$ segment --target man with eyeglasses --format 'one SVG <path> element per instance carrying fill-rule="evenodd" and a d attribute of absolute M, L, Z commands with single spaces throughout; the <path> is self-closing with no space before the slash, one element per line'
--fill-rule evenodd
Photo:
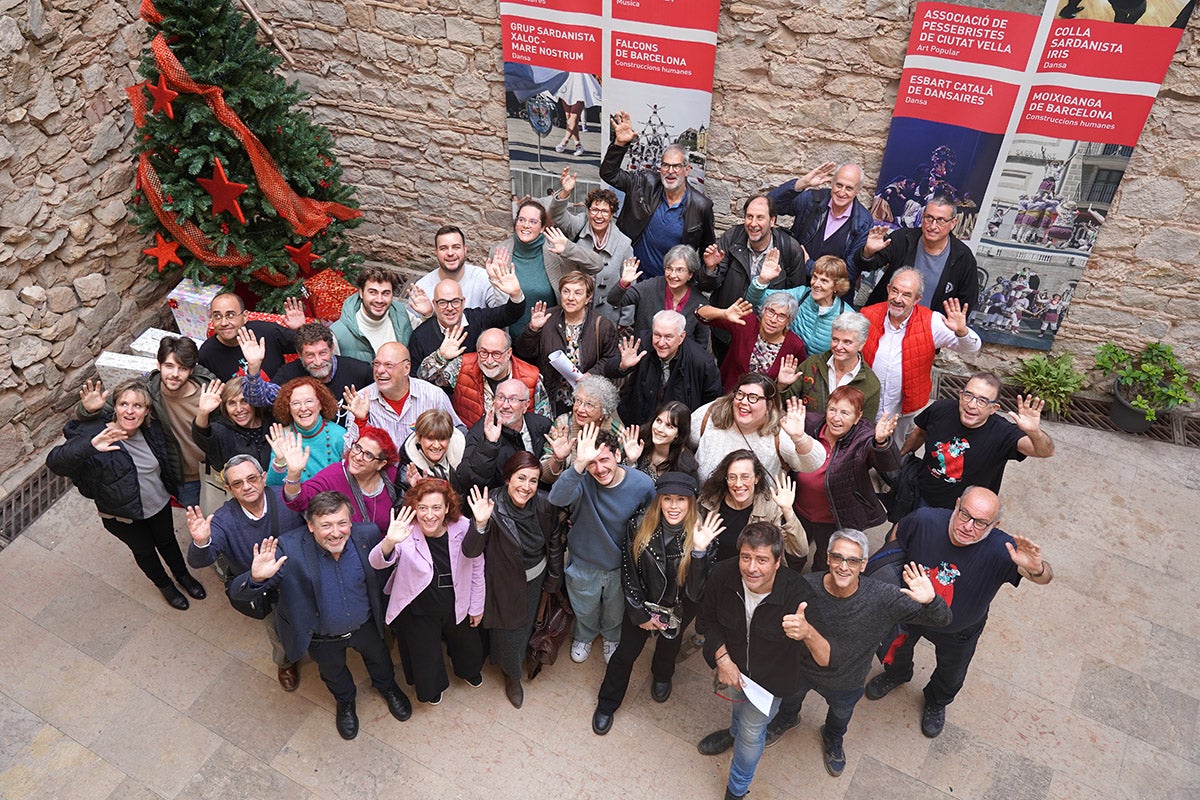
<path fill-rule="evenodd" d="M 474 351 L 480 334 L 488 328 L 509 326 L 524 316 L 526 305 L 525 294 L 506 253 L 499 252 L 486 263 L 489 279 L 496 290 L 508 298 L 504 306 L 468 308 L 461 284 L 454 280 L 442 280 L 436 286 L 433 297 L 433 316 L 417 327 L 407 345 L 420 375 L 427 359 L 433 359 L 426 371 L 439 369 L 456 356 L 448 354 L 459 348 L 464 352 Z"/>
<path fill-rule="evenodd" d="M 619 280 L 623 263 L 634 255 L 630 238 L 612 222 L 620 201 L 611 189 L 594 188 L 586 194 L 583 204 L 586 213 L 575 213 L 569 210 L 569 203 L 578 176 L 565 166 L 560 176 L 561 189 L 540 200 L 550 217 L 552 225 L 558 227 L 569 239 L 594 252 L 603 260 L 603 268 L 594 275 L 595 287 L 592 305 L 597 312 L 618 326 L 631 324 L 633 308 L 616 308 L 608 302 L 608 293 Z"/>
<path fill-rule="evenodd" d="M 254 546 L 264 539 L 304 525 L 303 517 L 285 505 L 278 488 L 267 488 L 265 470 L 253 456 L 240 454 L 228 459 L 223 468 L 224 483 L 232 497 L 207 518 L 196 505 L 186 508 L 187 525 L 192 540 L 187 553 L 187 563 L 196 569 L 212 565 L 225 586 L 237 575 L 249 571 L 254 557 Z M 274 610 L 263 619 L 272 648 L 272 657 L 277 666 L 277 680 L 285 691 L 293 691 L 298 687 L 299 675 L 297 664 L 288 660 L 274 627 Z"/>
<path fill-rule="evenodd" d="M 924 690 L 924 705 L 921 721 L 922 734 L 933 739 L 945 728 L 945 710 L 964 684 L 970 662 L 987 621 L 991 601 L 1006 582 L 1018 587 L 1023 577 L 1040 586 L 1049 583 L 1054 575 L 1039 546 L 1024 536 L 1010 535 L 996 527 L 1003 513 L 999 497 L 989 489 L 971 486 L 967 488 L 951 508 L 920 508 L 901 520 L 894 538 L 904 547 L 907 561 L 923 565 L 937 593 L 945 599 L 954 616 L 950 624 L 937 630 L 918 625 L 905 625 L 903 633 L 890 645 L 883 660 L 884 670 L 866 685 L 865 695 L 875 701 L 912 679 L 914 646 L 919 639 L 927 638 L 935 647 L 936 666 Z"/>
<path fill-rule="evenodd" d="M 862 168 L 850 163 L 837 165 L 833 162 L 826 162 L 794 180 L 789 180 L 770 192 L 769 197 L 778 212 L 793 217 L 791 236 L 803 246 L 806 257 L 806 274 L 810 274 L 816 260 L 825 255 L 834 255 L 845 262 L 851 288 L 843 298 L 849 303 L 859 276 L 858 257 L 867 241 L 873 222 L 871 212 L 856 198 L 865 177 Z M 828 181 L 830 188 L 819 188 Z"/>
<path fill-rule="evenodd" d="M 902 267 L 914 268 L 922 275 L 927 290 L 921 301 L 922 306 L 935 310 L 941 309 L 946 299 L 956 299 L 964 309 L 977 306 L 979 296 L 978 273 L 976 260 L 970 248 L 952 234 L 958 217 L 957 206 L 953 199 L 944 195 L 936 195 L 925 204 L 920 228 L 900 228 L 892 231 L 886 226 L 872 227 L 857 264 L 863 272 L 882 269 L 866 304 L 883 303 L 887 298 L 887 285 L 894 273 Z"/>
<path fill-rule="evenodd" d="M 365 423 L 385 430 L 398 446 L 402 446 L 412 432 L 418 416 L 426 410 L 435 409 L 445 410 L 459 429 L 465 431 L 465 427 L 442 389 L 422 379 L 410 377 L 412 359 L 406 346 L 397 342 L 391 342 L 382 346 L 372 363 L 374 383 L 361 390 L 350 387 L 342 395 L 350 414 L 344 443 L 347 448 L 357 441 L 359 425 Z"/>
<path fill-rule="evenodd" d="M 1054 454 L 1054 440 L 1040 427 L 1040 415 L 1045 403 L 1039 397 L 1019 395 L 1016 412 L 1011 420 L 995 413 L 999 408 L 1000 378 L 991 372 L 979 372 L 972 376 L 958 398 L 935 401 L 915 417 L 915 426 L 902 447 L 902 453 L 916 452 L 923 444 L 925 449 L 918 485 L 921 504 L 948 509 L 955 504 L 965 486 L 983 486 L 998 494 L 1006 465 L 1010 461 L 1023 461 L 1026 457 L 1047 458 Z"/>
<path fill-rule="evenodd" d="M 617 222 L 618 227 L 632 240 L 634 254 L 640 261 L 646 278 L 661 275 L 664 256 L 676 244 L 687 244 L 701 254 L 716 241 L 712 203 L 703 193 L 687 184 L 690 169 L 685 148 L 672 144 L 664 149 L 658 169 L 640 169 L 632 171 L 621 168 L 629 145 L 635 137 L 629 112 L 622 110 L 612 116 L 614 139 L 606 152 L 599 171 L 600 177 L 626 194 Z"/>
<path fill-rule="evenodd" d="M 652 422 L 656 410 L 665 402 L 673 400 L 681 402 L 692 410 L 718 398 L 724 393 L 719 371 L 713 356 L 686 335 L 686 319 L 678 311 L 662 310 L 653 315 L 651 330 L 638 337 L 627 337 L 618 345 L 621 356 L 620 367 L 627 379 L 622 389 L 618 413 L 625 425 L 643 425 Z"/>
<path fill-rule="evenodd" d="M 810 656 L 800 659 L 800 691 L 783 699 L 778 713 L 767 727 L 766 747 L 773 746 L 786 731 L 798 725 L 802 702 L 811 689 L 829 704 L 822 735 L 825 767 L 831 776 L 838 777 L 846 767 L 842 742 L 855 706 L 860 698 L 879 642 L 900 622 L 940 629 L 952 620 L 946 601 L 936 593 L 928 575 L 915 563 L 909 563 L 901 570 L 905 588 L 865 576 L 869 553 L 869 538 L 858 529 L 842 528 L 830 535 L 828 547 L 828 571 L 804 575 L 813 591 L 809 604 L 821 621 L 818 630 L 824 635 L 836 657 L 829 666 L 819 666 Z"/>
<path fill-rule="evenodd" d="M 534 398 L 532 410 L 548 417 L 550 413 L 550 404 L 537 367 L 513 356 L 511 335 L 503 328 L 490 328 L 479 334 L 475 352 L 465 352 L 454 333 L 448 334 L 439 350 L 422 362 L 418 373 L 420 377 L 447 390 L 450 394 L 452 404 L 466 426 L 472 426 L 494 407 L 495 394 L 501 382 L 513 377 L 525 385 Z"/>
<path fill-rule="evenodd" d="M 467 433 L 463 460 L 459 467 L 459 474 L 465 484 L 473 484 L 498 489 L 502 484 L 502 468 L 511 456 L 520 451 L 526 451 L 540 457 L 545 448 L 547 437 L 553 424 L 549 416 L 529 409 L 530 390 L 522 381 L 512 378 L 497 384 L 493 406 L 475 422 Z"/>
<path fill-rule="evenodd" d="M 251 331 L 263 343 L 264 353 L 260 368 L 268 379 L 284 364 L 284 355 L 295 353 L 294 331 L 304 325 L 306 320 L 302 305 L 298 299 L 290 298 L 285 301 L 285 313 L 286 327 L 267 321 L 257 320 L 247 321 L 245 304 L 241 297 L 231 292 L 222 292 L 214 297 L 210 304 L 210 320 L 213 333 L 199 348 L 198 363 L 222 381 L 226 381 L 239 374 L 245 374 L 245 366 L 239 336 L 243 330 Z"/>

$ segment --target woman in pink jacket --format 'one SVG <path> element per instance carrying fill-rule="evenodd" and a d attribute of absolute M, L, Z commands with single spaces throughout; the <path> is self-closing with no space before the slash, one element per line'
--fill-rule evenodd
<path fill-rule="evenodd" d="M 394 568 L 383 590 L 389 597 L 385 618 L 406 651 L 418 700 L 436 706 L 449 685 L 441 644 L 444 638 L 455 674 L 473 687 L 482 685 L 482 641 L 476 629 L 484 610 L 484 556 L 469 558 L 463 554 L 462 543 L 470 523 L 461 513 L 461 498 L 447 481 L 428 477 L 416 483 L 406 495 L 404 506 L 394 515 L 385 538 L 370 552 L 369 563 L 377 569 Z"/>

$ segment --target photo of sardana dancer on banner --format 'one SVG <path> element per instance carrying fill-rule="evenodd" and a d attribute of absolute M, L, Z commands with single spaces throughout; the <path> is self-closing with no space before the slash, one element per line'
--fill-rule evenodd
<path fill-rule="evenodd" d="M 946 194 L 959 205 L 952 233 L 974 251 L 980 296 L 970 309 L 970 324 L 989 342 L 1048 350 L 1067 313 L 1079 279 L 1179 41 L 1194 0 L 1050 0 L 1046 2 L 979 2 L 977 6 L 924 2 L 918 3 L 873 210 L 877 222 L 893 227 L 922 227 L 923 206 L 934 194 Z"/>
<path fill-rule="evenodd" d="M 508 143 L 514 196 L 543 197 L 558 188 L 558 177 L 565 166 L 578 175 L 578 184 L 583 191 L 599 185 L 598 167 L 603 146 L 607 139 L 607 124 L 601 124 L 602 29 L 595 26 L 568 24 L 507 15 L 502 18 L 504 37 L 504 66 Z"/>

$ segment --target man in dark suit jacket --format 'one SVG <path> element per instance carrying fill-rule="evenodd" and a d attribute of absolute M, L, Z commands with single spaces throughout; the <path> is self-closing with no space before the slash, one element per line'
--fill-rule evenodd
<path fill-rule="evenodd" d="M 343 739 L 353 739 L 358 731 L 355 682 L 346 664 L 346 648 L 354 648 L 360 653 L 373 682 L 396 719 L 404 722 L 411 714 L 411 702 L 395 682 L 393 663 L 383 637 L 384 617 L 381 576 L 367 561 L 372 547 L 379 539 L 379 530 L 372 524 L 352 524 L 349 500 L 336 491 L 327 491 L 313 497 L 306 512 L 307 528 L 293 529 L 276 540 L 269 537 L 256 547 L 251 569 L 233 580 L 229 592 L 234 598 L 251 599 L 267 588 L 278 588 L 275 627 L 290 662 L 298 660 L 306 653 L 317 663 L 321 677 L 337 701 L 336 726 Z"/>
<path fill-rule="evenodd" d="M 630 377 L 622 389 L 618 415 L 626 425 L 641 425 L 651 422 L 657 409 L 664 402 L 675 399 L 693 410 L 719 397 L 724 393 L 715 358 L 706 350 L 685 336 L 685 319 L 677 311 L 664 310 L 655 314 L 651 331 L 643 333 L 636 344 L 630 339 L 622 343 L 622 367 Z"/>
<path fill-rule="evenodd" d="M 465 308 L 465 296 L 459 282 L 449 279 L 440 281 L 435 288 L 432 304 L 433 315 L 415 329 L 408 343 L 414 370 L 419 370 L 427 357 L 436 354 L 445 343 L 448 335 L 457 339 L 459 348 L 466 352 L 475 352 L 479 334 L 490 328 L 505 328 L 521 319 L 526 309 L 525 295 L 514 272 L 503 265 L 494 266 L 492 285 L 509 297 L 507 304 L 495 307 Z M 449 358 L 442 356 L 443 364 Z"/>
<path fill-rule="evenodd" d="M 465 485 L 480 485 L 495 489 L 501 485 L 502 468 L 507 460 L 518 451 L 527 450 L 540 459 L 552 422 L 549 418 L 529 410 L 529 388 L 521 380 L 509 379 L 497 385 L 493 409 L 494 414 L 486 414 L 471 427 L 466 436 L 465 456 L 458 469 Z"/>

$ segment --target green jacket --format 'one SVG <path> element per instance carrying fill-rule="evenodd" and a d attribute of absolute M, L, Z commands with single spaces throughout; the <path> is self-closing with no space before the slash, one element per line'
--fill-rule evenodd
<path fill-rule="evenodd" d="M 807 411 L 823 413 L 826 409 L 826 404 L 830 391 L 828 384 L 828 371 L 833 351 L 828 350 L 823 353 L 811 355 L 800 366 L 798 379 L 784 390 L 782 395 L 785 400 L 793 395 L 805 399 Z M 860 371 L 847 385 L 860 390 L 864 395 L 863 411 L 862 416 L 873 424 L 878 415 L 881 387 L 877 377 L 867 364 L 863 361 Z"/>
<path fill-rule="evenodd" d="M 362 305 L 360 293 L 355 293 L 344 301 L 340 318 L 330 326 L 330 330 L 336 340 L 339 354 L 359 359 L 368 363 L 373 361 L 375 353 L 369 340 L 360 330 L 357 319 L 357 314 Z M 412 333 L 412 329 L 407 310 L 403 302 L 394 299 L 387 314 L 392 324 L 395 340 L 407 346 Z"/>

